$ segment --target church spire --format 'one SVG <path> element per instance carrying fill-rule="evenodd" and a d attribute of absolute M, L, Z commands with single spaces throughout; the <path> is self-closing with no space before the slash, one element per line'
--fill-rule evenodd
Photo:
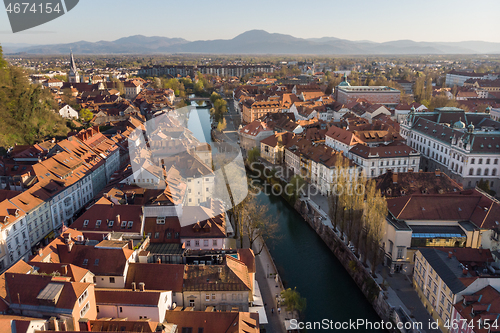
<path fill-rule="evenodd" d="M 70 51 L 70 65 L 69 78 L 69 82 L 74 83 L 78 83 L 80 82 L 80 78 L 78 73 L 78 69 L 76 66 L 76 65 L 72 51 Z"/>
<path fill-rule="evenodd" d="M 70 58 L 70 69 L 75 73 L 77 72 L 77 68 L 76 65 L 72 51 L 70 53 L 71 60 Z"/>

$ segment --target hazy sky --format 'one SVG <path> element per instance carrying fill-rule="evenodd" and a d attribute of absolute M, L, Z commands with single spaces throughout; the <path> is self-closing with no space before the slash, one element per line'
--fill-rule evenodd
<path fill-rule="evenodd" d="M 112 40 L 127 36 L 139 34 L 149 36 L 181 37 L 188 40 L 229 39 L 247 30 L 262 29 L 270 32 L 287 34 L 304 38 L 328 36 L 352 40 L 369 40 L 379 42 L 404 39 L 419 41 L 456 41 L 477 40 L 500 42 L 500 0 L 411 0 L 312 0 L 308 1 L 256 0 L 249 1 L 231 0 L 80 0 L 79 4 L 65 15 L 45 24 L 20 33 L 12 34 L 5 8 L 0 8 L 0 43 L 19 43 L 42 44 L 65 43 L 83 40 L 89 41 Z"/>

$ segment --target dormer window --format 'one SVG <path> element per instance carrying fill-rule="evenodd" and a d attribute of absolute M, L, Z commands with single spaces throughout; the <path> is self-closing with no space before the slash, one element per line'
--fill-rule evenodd
<path fill-rule="evenodd" d="M 157 224 L 165 224 L 165 219 L 167 218 L 163 217 L 157 217 Z"/>
<path fill-rule="evenodd" d="M 88 226 L 89 222 L 89 220 L 84 220 L 83 226 L 85 227 Z"/>
<path fill-rule="evenodd" d="M 123 228 L 125 228 L 127 223 L 127 221 L 122 221 L 121 226 Z"/>
<path fill-rule="evenodd" d="M 87 265 L 88 263 L 88 259 L 84 259 L 82 265 Z"/>
<path fill-rule="evenodd" d="M 129 221 L 128 224 L 128 229 L 131 229 L 133 225 L 133 221 Z"/>
<path fill-rule="evenodd" d="M 101 220 L 97 220 L 96 223 L 96 227 L 100 227 L 102 221 Z"/>
<path fill-rule="evenodd" d="M 114 222 L 114 220 L 112 220 L 108 222 L 108 227 L 111 228 L 113 226 Z"/>

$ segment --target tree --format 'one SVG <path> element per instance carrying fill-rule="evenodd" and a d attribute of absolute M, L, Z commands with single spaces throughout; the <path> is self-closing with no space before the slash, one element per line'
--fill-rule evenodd
<path fill-rule="evenodd" d="M 85 108 L 84 108 L 79 111 L 79 118 L 87 122 L 91 121 L 93 119 L 94 115 L 89 109 Z"/>
<path fill-rule="evenodd" d="M 292 312 L 297 311 L 301 314 L 305 311 L 307 303 L 306 299 L 300 296 L 300 293 L 296 290 L 296 286 L 294 289 L 289 288 L 285 290 L 284 289 L 281 293 L 282 298 L 284 299 L 283 304 L 285 307 L 286 311 L 288 311 Z"/>
<path fill-rule="evenodd" d="M 260 152 L 258 147 L 255 147 L 251 149 L 247 152 L 247 159 L 249 163 L 252 163 L 258 161 L 258 159 L 260 156 Z"/>
<path fill-rule="evenodd" d="M 222 118 L 222 121 L 219 121 L 217 127 L 217 131 L 220 132 L 221 132 L 227 128 L 227 123 L 225 118 Z"/>
<path fill-rule="evenodd" d="M 365 261 L 368 256 L 370 261 L 372 274 L 374 274 L 377 265 L 381 263 L 383 252 L 381 248 L 381 244 L 383 235 L 383 228 L 385 224 L 385 220 L 387 215 L 387 202 L 376 187 L 376 183 L 373 179 L 368 182 L 366 190 L 366 197 L 364 213 L 363 217 L 367 231 L 366 252 Z"/>
<path fill-rule="evenodd" d="M 304 189 L 304 187 L 306 183 L 302 176 L 298 175 L 294 175 L 291 179 L 289 184 L 285 187 L 285 195 L 286 195 L 289 202 L 289 203 L 293 205 L 300 196 Z"/>

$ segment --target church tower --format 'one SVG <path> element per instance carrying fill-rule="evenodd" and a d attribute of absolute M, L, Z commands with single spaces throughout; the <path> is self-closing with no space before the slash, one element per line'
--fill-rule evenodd
<path fill-rule="evenodd" d="M 74 60 L 73 54 L 71 51 L 70 55 L 71 59 L 70 60 L 70 69 L 69 73 L 68 80 L 70 83 L 80 83 L 80 78 L 78 73 L 78 69 Z"/>

